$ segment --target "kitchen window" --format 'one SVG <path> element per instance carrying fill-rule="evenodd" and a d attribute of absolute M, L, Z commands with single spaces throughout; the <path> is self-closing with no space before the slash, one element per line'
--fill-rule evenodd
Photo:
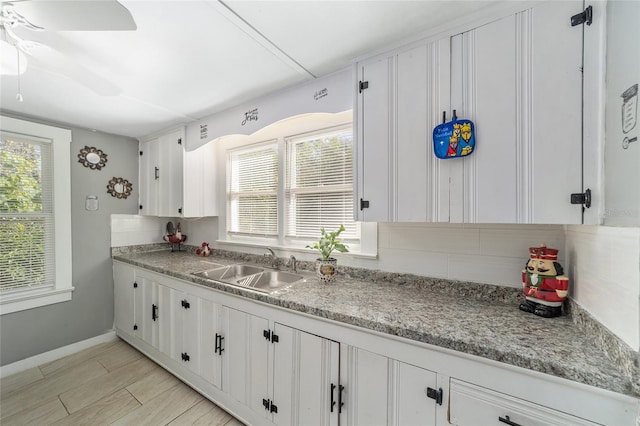
<path fill-rule="evenodd" d="M 322 226 L 329 231 L 336 229 L 343 223 L 346 229 L 341 236 L 353 255 L 371 255 L 376 251 L 377 231 L 375 224 L 362 224 L 354 221 L 353 182 L 353 140 L 351 123 L 320 127 L 304 122 L 302 118 L 289 120 L 286 124 L 266 131 L 263 140 L 256 136 L 227 138 L 227 182 L 226 239 L 220 243 L 243 244 L 256 247 L 269 246 L 282 249 L 306 251 L 304 246 L 318 240 Z M 361 242 L 364 237 L 369 243 L 367 253 L 363 253 Z"/>
<path fill-rule="evenodd" d="M 64 301 L 71 299 L 71 238 L 70 213 L 70 151 L 71 131 L 6 117 L 1 117 L 0 138 L 0 313 L 4 314 Z"/>
<path fill-rule="evenodd" d="M 360 240 L 360 228 L 353 218 L 353 139 L 351 127 L 328 131 L 287 139 L 285 203 L 287 217 L 285 235 L 287 239 L 297 239 L 316 240 L 319 234 L 319 230 L 323 227 L 329 230 L 337 229 L 343 223 L 346 229 L 340 236 L 346 240 Z"/>

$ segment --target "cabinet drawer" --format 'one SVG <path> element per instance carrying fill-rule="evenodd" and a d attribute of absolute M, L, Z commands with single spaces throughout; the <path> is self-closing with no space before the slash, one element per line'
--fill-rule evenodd
<path fill-rule="evenodd" d="M 577 417 L 530 402 L 475 385 L 451 378 L 450 387 L 449 414 L 449 423 L 460 426 L 467 425 L 498 425 L 503 426 L 507 425 L 536 426 L 559 425 L 594 425 L 596 424 Z M 536 395 L 532 395 L 533 400 Z"/>

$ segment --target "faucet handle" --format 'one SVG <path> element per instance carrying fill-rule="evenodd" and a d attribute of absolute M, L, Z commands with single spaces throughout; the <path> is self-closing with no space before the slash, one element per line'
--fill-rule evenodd
<path fill-rule="evenodd" d="M 294 255 L 290 255 L 290 257 L 289 261 L 286 266 L 290 269 L 291 272 L 297 272 L 297 261 Z"/>

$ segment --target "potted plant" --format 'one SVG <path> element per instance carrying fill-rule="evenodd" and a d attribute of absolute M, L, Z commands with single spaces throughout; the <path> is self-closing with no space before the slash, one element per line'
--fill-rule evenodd
<path fill-rule="evenodd" d="M 342 253 L 349 252 L 348 247 L 342 243 L 338 237 L 345 229 L 342 223 L 339 228 L 332 232 L 326 232 L 324 228 L 321 228 L 321 238 L 311 246 L 307 245 L 306 247 L 318 250 L 322 256 L 316 260 L 316 271 L 319 278 L 324 282 L 332 282 L 336 273 L 337 259 L 331 257 L 332 252 L 335 250 Z"/>

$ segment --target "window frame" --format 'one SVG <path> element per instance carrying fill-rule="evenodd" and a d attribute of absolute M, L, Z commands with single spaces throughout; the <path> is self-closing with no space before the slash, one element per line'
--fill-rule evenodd
<path fill-rule="evenodd" d="M 347 129 L 354 131 L 351 116 L 351 111 L 337 114 L 305 114 L 275 123 L 251 135 L 231 135 L 222 137 L 217 140 L 225 159 L 223 163 L 225 168 L 222 174 L 228 180 L 228 170 L 229 152 L 240 149 L 247 149 L 277 139 L 278 149 L 278 236 L 271 238 L 260 236 L 250 236 L 229 233 L 227 228 L 228 218 L 220 218 L 218 225 L 220 238 L 216 242 L 219 246 L 242 247 L 250 251 L 262 252 L 265 247 L 291 252 L 317 255 L 315 251 L 304 246 L 312 243 L 318 239 L 286 238 L 286 187 L 287 141 L 303 137 L 307 135 L 321 135 Z M 339 253 L 340 257 L 366 258 L 368 259 L 377 258 L 377 223 L 356 222 L 360 225 L 360 240 L 357 242 L 344 240 L 351 250 L 347 253 Z M 224 214 L 228 216 L 228 184 L 226 180 L 220 187 L 224 193 L 220 198 L 225 204 Z M 355 194 L 356 183 L 354 175 L 353 190 Z M 355 137 L 353 142 L 355 146 Z"/>
<path fill-rule="evenodd" d="M 5 132 L 14 134 L 27 138 L 50 141 L 52 150 L 53 186 L 54 238 L 54 255 L 55 281 L 53 286 L 33 288 L 24 287 L 12 290 L 0 291 L 0 315 L 7 314 L 71 300 L 74 288 L 72 284 L 71 186 L 70 163 L 72 132 L 70 130 L 0 115 L 0 129 Z"/>

